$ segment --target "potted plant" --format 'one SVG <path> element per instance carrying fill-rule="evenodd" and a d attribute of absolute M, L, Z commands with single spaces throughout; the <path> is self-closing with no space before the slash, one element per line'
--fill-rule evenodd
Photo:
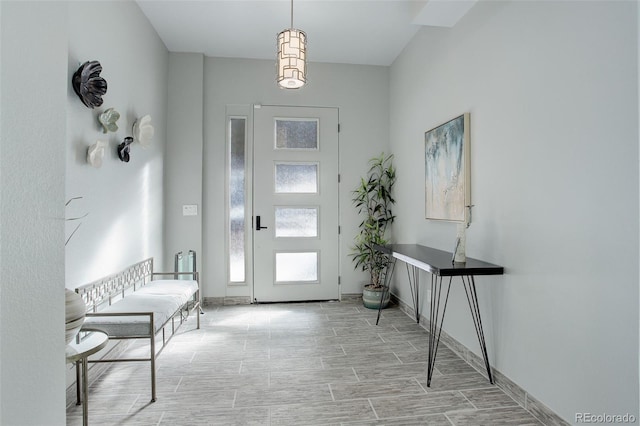
<path fill-rule="evenodd" d="M 392 163 L 393 155 L 387 155 L 383 152 L 380 156 L 370 159 L 368 163 L 370 167 L 365 177 L 361 177 L 359 186 L 352 192 L 354 205 L 363 219 L 359 226 L 359 231 L 355 238 L 351 255 L 355 269 L 360 268 L 364 271 L 369 271 L 371 282 L 364 287 L 363 299 L 366 308 L 378 309 L 384 285 L 384 276 L 389 260 L 387 255 L 375 249 L 374 245 L 384 245 L 388 243 L 387 234 L 388 226 L 392 224 L 395 218 L 392 211 L 392 207 L 395 201 L 392 195 L 392 190 L 396 180 L 396 173 Z M 385 307 L 390 299 L 388 291 L 382 306 Z"/>

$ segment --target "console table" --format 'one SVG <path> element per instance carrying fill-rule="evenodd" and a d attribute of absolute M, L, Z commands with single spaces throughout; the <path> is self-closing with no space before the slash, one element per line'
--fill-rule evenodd
<path fill-rule="evenodd" d="M 410 289 L 414 306 L 416 321 L 420 321 L 419 306 L 419 269 L 431 274 L 431 292 L 429 326 L 429 338 L 427 382 L 427 386 L 430 386 L 432 376 L 444 318 L 453 277 L 457 276 L 461 277 L 473 320 L 490 383 L 494 383 L 489 363 L 478 302 L 474 276 L 480 275 L 501 275 L 505 273 L 503 267 L 468 257 L 464 263 L 454 263 L 452 253 L 416 244 L 391 244 L 383 246 L 375 246 L 376 250 L 386 253 L 391 259 L 384 276 L 384 290 L 381 298 L 381 302 L 390 290 L 390 283 L 395 267 L 396 261 L 401 260 L 406 264 Z M 443 303 L 441 303 L 444 277 L 449 277 Z M 382 302 L 378 311 L 377 324 L 380 318 Z"/>

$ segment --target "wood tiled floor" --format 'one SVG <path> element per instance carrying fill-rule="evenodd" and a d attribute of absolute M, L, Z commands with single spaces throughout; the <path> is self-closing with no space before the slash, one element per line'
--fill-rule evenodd
<path fill-rule="evenodd" d="M 448 425 L 541 425 L 534 417 L 445 346 L 440 346 L 431 388 L 426 386 L 427 332 L 397 308 L 385 309 L 379 326 L 375 326 L 376 313 L 355 302 L 328 302 L 207 307 L 200 330 L 195 330 L 193 317 L 179 330 L 158 359 L 157 377 L 158 401 L 150 404 L 149 363 L 130 363 L 112 364 L 108 371 L 93 382 L 90 388 L 90 425 Z M 70 400 L 66 418 L 69 425 L 81 425 L 81 409 Z M 129 352 L 144 353 L 147 349 L 141 345 L 133 345 Z"/>

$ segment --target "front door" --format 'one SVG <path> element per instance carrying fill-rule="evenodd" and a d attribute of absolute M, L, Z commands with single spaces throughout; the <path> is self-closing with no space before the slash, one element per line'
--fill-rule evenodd
<path fill-rule="evenodd" d="M 253 234 L 254 250 L 254 297 L 257 302 L 328 300 L 339 298 L 338 267 L 338 108 L 325 108 L 263 106 L 254 110 Z"/>

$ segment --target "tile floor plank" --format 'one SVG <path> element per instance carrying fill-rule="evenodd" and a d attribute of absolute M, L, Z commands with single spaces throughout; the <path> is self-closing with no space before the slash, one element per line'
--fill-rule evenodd
<path fill-rule="evenodd" d="M 353 420 L 371 420 L 375 419 L 375 414 L 367 400 L 356 400 L 352 401 L 340 401 L 332 403 L 320 403 L 313 401 L 302 404 L 276 406 L 271 408 L 271 426 L 282 425 L 291 426 L 338 424 L 344 421 Z"/>
<path fill-rule="evenodd" d="M 468 412 L 450 413 L 448 416 L 455 426 L 505 426 L 509 425 L 532 426 L 540 426 L 541 424 L 529 413 L 523 407 L 513 407 L 509 408 L 500 408 L 485 410 L 477 410 L 473 412 Z"/>
<path fill-rule="evenodd" d="M 270 372 L 270 386 L 274 388 L 280 388 L 300 384 L 306 384 L 310 383 L 325 384 L 358 383 L 358 378 L 355 373 L 353 368 L 344 367 L 346 368 L 337 368 L 318 370 L 290 371 L 274 371 Z"/>
<path fill-rule="evenodd" d="M 416 379 L 412 378 L 403 378 L 399 379 L 395 378 L 381 381 L 369 381 L 350 384 L 340 383 L 330 385 L 333 397 L 337 401 L 341 400 L 362 399 L 381 397 L 401 397 L 405 395 L 425 395 L 425 391 Z"/>
<path fill-rule="evenodd" d="M 452 424 L 445 415 L 441 414 L 435 414 L 437 415 L 405 417 L 400 417 L 393 419 L 389 419 L 369 421 L 345 422 L 340 426 L 452 426 Z"/>
<path fill-rule="evenodd" d="M 456 391 L 450 392 L 440 392 L 416 396 L 404 396 L 400 398 L 386 398 L 372 399 L 372 404 L 375 411 L 379 418 L 384 419 L 398 417 L 399 415 L 410 416 L 420 416 L 434 414 L 443 414 L 451 412 L 464 410 L 467 411 L 475 410 L 471 403 L 460 393 Z"/>

